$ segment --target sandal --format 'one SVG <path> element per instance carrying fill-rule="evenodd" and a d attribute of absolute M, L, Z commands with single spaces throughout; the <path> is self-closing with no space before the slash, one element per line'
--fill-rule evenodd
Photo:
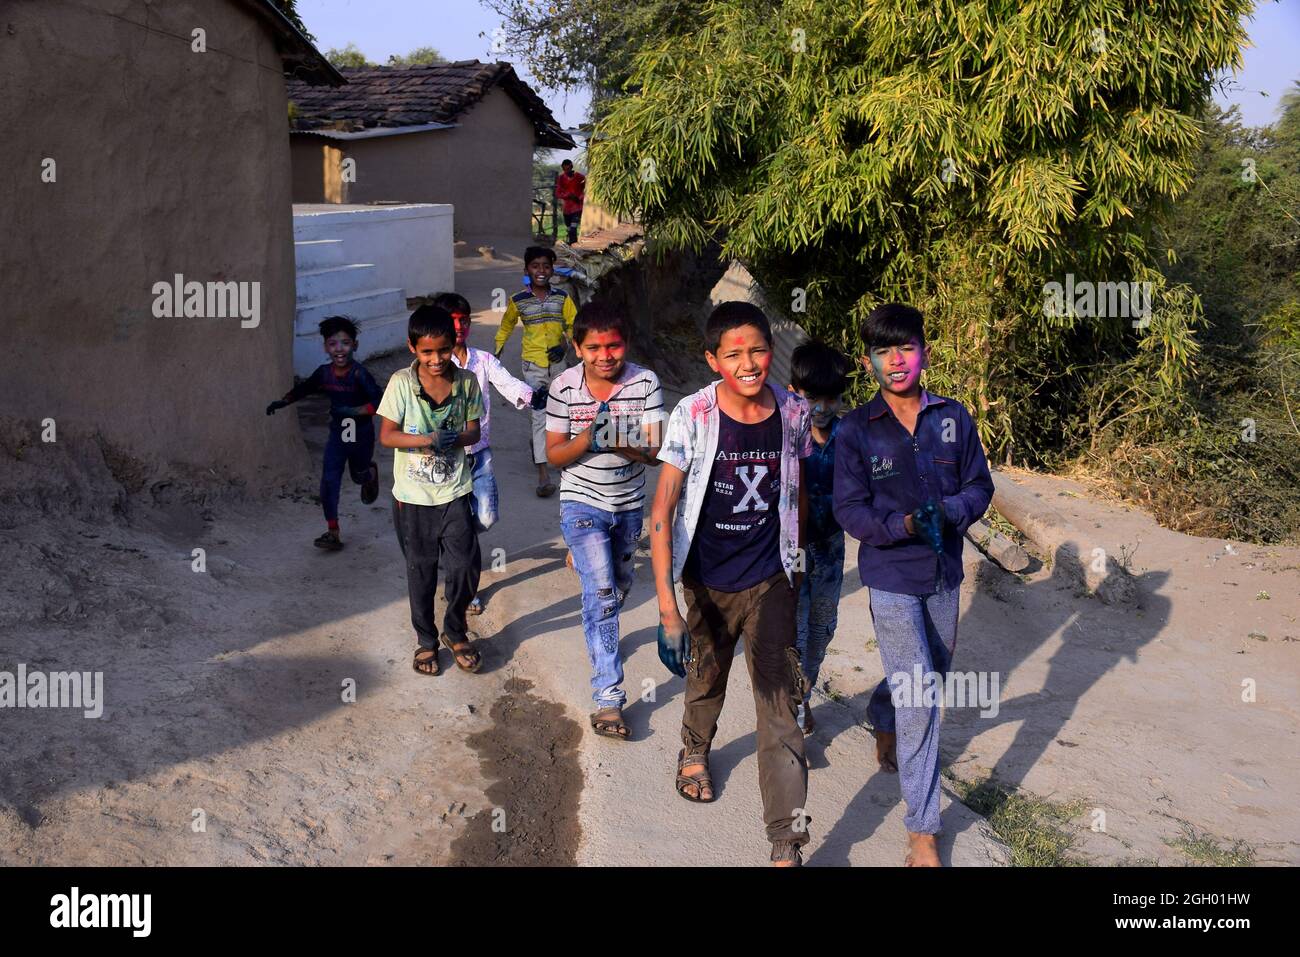
<path fill-rule="evenodd" d="M 338 551 L 343 549 L 344 545 L 338 537 L 327 531 L 317 538 L 313 543 L 316 547 L 331 551 Z"/>
<path fill-rule="evenodd" d="M 466 615 L 471 616 L 481 615 L 484 609 L 480 599 L 476 597 L 471 602 L 466 609 Z"/>
<path fill-rule="evenodd" d="M 675 786 L 677 793 L 685 799 L 694 803 L 711 803 L 716 799 L 708 766 L 708 752 L 688 755 L 684 747 L 679 753 Z M 683 773 L 683 768 L 690 765 L 702 765 L 704 770 L 690 775 Z M 696 788 L 694 797 L 686 791 L 687 786 Z M 707 788 L 711 796 L 705 799 L 701 796 Z"/>
<path fill-rule="evenodd" d="M 429 676 L 436 676 L 440 674 L 440 668 L 437 649 L 427 649 L 419 646 L 416 651 L 412 663 L 413 670 L 422 675 Z"/>
<path fill-rule="evenodd" d="M 482 657 L 473 647 L 471 643 L 467 638 L 455 643 L 444 633 L 439 640 L 452 652 L 457 667 L 464 671 L 472 673 L 476 672 L 482 667 Z M 472 663 L 467 665 L 466 660 Z"/>
<path fill-rule="evenodd" d="M 547 498 L 555 494 L 556 488 L 554 483 L 548 482 L 546 484 L 537 486 L 536 493 L 538 497 Z"/>
<path fill-rule="evenodd" d="M 611 706 L 598 710 L 590 715 L 591 726 L 596 734 L 623 740 L 627 740 L 629 736 L 629 729 L 623 720 L 621 706 Z"/>

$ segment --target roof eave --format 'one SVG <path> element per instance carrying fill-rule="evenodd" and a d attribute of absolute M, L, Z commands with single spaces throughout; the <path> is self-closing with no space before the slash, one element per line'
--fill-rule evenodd
<path fill-rule="evenodd" d="M 347 81 L 290 19 L 270 0 L 245 0 L 271 27 L 281 42 L 277 44 L 286 76 L 294 76 L 312 85 L 326 85 L 336 87 L 344 85 Z"/>

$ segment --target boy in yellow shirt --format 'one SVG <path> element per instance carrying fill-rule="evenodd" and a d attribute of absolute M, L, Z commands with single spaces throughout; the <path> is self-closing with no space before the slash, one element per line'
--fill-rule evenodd
<path fill-rule="evenodd" d="M 523 321 L 522 378 L 532 390 L 546 393 L 552 380 L 565 370 L 564 360 L 576 312 L 574 301 L 564 291 L 551 288 L 555 257 L 554 252 L 547 247 L 533 246 L 525 250 L 525 267 L 531 286 L 511 297 L 495 340 L 494 353 L 499 357 L 516 324 Z M 532 447 L 533 461 L 538 470 L 537 495 L 548 498 L 557 491 L 547 472 L 546 439 L 546 411 L 532 411 Z"/>

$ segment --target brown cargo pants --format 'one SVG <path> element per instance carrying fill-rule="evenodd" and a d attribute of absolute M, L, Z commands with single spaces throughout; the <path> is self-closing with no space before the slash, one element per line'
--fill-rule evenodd
<path fill-rule="evenodd" d="M 728 678 L 738 640 L 744 638 L 746 661 L 754 694 L 757 722 L 756 733 L 759 780 L 768 840 L 805 844 L 808 839 L 806 814 L 807 774 L 803 735 L 796 721 L 796 711 L 803 698 L 803 680 L 795 647 L 797 595 L 782 571 L 752 588 L 733 593 L 715 590 L 683 578 L 692 658 L 687 668 L 682 740 L 689 754 L 709 753 L 724 702 Z"/>

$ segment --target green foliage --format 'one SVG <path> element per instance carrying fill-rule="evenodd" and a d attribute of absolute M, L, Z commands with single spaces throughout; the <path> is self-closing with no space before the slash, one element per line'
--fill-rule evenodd
<path fill-rule="evenodd" d="M 1272 145 L 1295 112 L 1276 131 L 1226 133 L 1257 151 L 1262 190 L 1226 183 L 1241 172 L 1239 155 L 1219 171 L 1225 182 L 1205 182 L 1203 124 L 1212 78 L 1239 65 L 1246 35 L 1240 24 L 1251 0 L 1135 5 L 1109 0 L 714 0 L 701 7 L 690 33 L 650 43 L 635 55 L 628 93 L 599 122 L 588 155 L 605 206 L 638 215 L 658 244 L 700 250 L 718 239 L 726 256 L 741 259 L 777 299 L 805 289 L 809 312 L 797 317 L 810 334 L 859 354 L 859 323 L 881 301 L 911 301 L 925 314 L 935 354 L 928 385 L 971 407 L 994 460 L 1055 467 L 1120 451 L 1122 458 L 1157 453 L 1142 469 L 1177 467 L 1185 475 L 1241 480 L 1238 411 L 1252 393 L 1231 390 L 1208 412 L 1203 384 L 1219 363 L 1218 340 L 1240 352 L 1243 336 L 1223 322 L 1224 302 L 1237 301 L 1238 328 L 1256 323 L 1261 341 L 1295 342 L 1294 226 L 1257 217 L 1265 201 L 1280 211 L 1297 209 L 1294 155 Z M 1046 308 L 1048 283 L 1151 283 L 1153 310 L 1137 325 L 1129 314 L 1098 315 Z M 1179 246 L 1182 268 L 1162 268 L 1169 239 L 1157 230 L 1177 196 L 1238 197 L 1255 205 L 1218 209 L 1200 248 Z M 1251 519 L 1222 525 L 1222 502 L 1208 504 L 1220 526 L 1246 536 L 1275 537 Z M 1250 259 L 1250 301 L 1239 299 L 1234 264 Z M 1296 500 L 1300 477 L 1268 494 Z M 1244 457 L 1277 453 L 1260 444 Z M 873 391 L 859 380 L 855 398 Z"/>
<path fill-rule="evenodd" d="M 1130 423 L 1111 418 L 1093 422 L 1086 464 L 1109 475 L 1128 495 L 1148 501 L 1170 526 L 1190 531 L 1269 542 L 1295 538 L 1300 526 L 1300 273 L 1300 98 L 1295 91 L 1283 99 L 1281 119 L 1273 126 L 1257 129 L 1242 127 L 1238 114 L 1207 104 L 1193 188 L 1176 204 L 1158 232 L 1155 245 L 1168 280 L 1196 288 L 1204 302 L 1205 324 L 1197 331 L 1203 354 L 1185 395 L 1188 414 L 1179 420 Z"/>
<path fill-rule="evenodd" d="M 343 49 L 331 48 L 324 53 L 325 57 L 335 68 L 356 67 L 372 67 L 377 65 L 367 59 L 363 53 L 354 42 L 349 42 Z"/>
<path fill-rule="evenodd" d="M 621 94 L 630 74 L 633 57 L 643 46 L 683 34 L 692 28 L 703 0 L 560 0 L 550 3 L 533 0 L 481 0 L 482 4 L 502 18 L 504 48 L 499 58 L 522 64 L 542 87 L 558 90 L 591 89 L 593 96 L 593 113 L 598 116 L 610 99 Z"/>
<path fill-rule="evenodd" d="M 446 62 L 446 60 L 438 50 L 430 46 L 422 46 L 414 49 L 404 55 L 389 55 L 387 66 L 405 67 L 424 65 L 429 65 Z"/>
<path fill-rule="evenodd" d="M 274 0 L 275 4 L 280 10 L 308 40 L 314 44 L 316 40 L 315 36 L 307 29 L 296 8 L 296 0 Z"/>

